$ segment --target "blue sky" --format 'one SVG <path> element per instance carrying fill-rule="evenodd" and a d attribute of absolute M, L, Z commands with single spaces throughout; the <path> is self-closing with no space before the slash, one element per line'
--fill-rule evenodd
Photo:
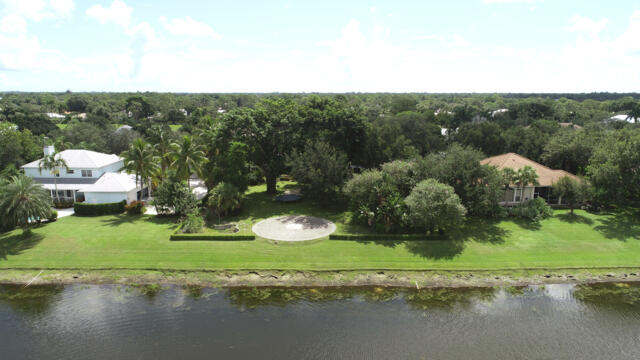
<path fill-rule="evenodd" d="M 214 92 L 541 92 L 640 91 L 640 3 L 636 0 L 597 1 L 549 0 L 384 1 L 192 1 L 0 0 L 0 91 L 135 91 Z"/>

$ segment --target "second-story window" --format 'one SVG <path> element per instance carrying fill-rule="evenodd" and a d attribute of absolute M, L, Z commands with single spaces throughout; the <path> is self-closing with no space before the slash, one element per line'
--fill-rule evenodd
<path fill-rule="evenodd" d="M 71 169 L 67 169 L 66 172 L 68 174 L 74 174 L 74 170 Z"/>
<path fill-rule="evenodd" d="M 82 177 L 92 177 L 92 170 L 83 170 L 81 171 L 82 173 Z"/>

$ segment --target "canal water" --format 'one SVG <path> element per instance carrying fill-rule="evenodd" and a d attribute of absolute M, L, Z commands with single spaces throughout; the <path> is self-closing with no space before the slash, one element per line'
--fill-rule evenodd
<path fill-rule="evenodd" d="M 515 288 L 415 289 L 380 288 L 237 288 L 227 289 L 169 286 L 74 285 L 64 286 L 0 286 L 0 359 L 380 359 L 640 359 L 640 284 L 619 283 L 588 285 L 552 285 Z"/>

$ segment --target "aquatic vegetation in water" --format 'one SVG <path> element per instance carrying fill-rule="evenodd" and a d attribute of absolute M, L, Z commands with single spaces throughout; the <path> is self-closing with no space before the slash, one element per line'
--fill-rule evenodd
<path fill-rule="evenodd" d="M 26 287 L 22 285 L 0 285 L 0 302 L 5 303 L 18 312 L 28 315 L 36 315 L 47 312 L 50 308 L 58 299 L 65 286 L 57 285 L 34 285 Z"/>
<path fill-rule="evenodd" d="M 591 284 L 577 285 L 573 293 L 575 298 L 583 303 L 600 307 L 636 309 L 640 308 L 640 283 L 600 283 L 598 284 Z"/>

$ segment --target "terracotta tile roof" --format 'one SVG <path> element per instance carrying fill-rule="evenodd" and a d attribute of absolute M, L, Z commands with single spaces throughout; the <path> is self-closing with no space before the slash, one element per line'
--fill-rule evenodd
<path fill-rule="evenodd" d="M 582 181 L 579 177 L 563 170 L 554 170 L 529 159 L 514 153 L 508 153 L 499 155 L 487 158 L 481 161 L 481 164 L 485 164 L 494 166 L 500 170 L 507 167 L 516 170 L 528 165 L 536 170 L 538 177 L 539 186 L 550 186 L 564 176 L 568 176 L 577 181 Z"/>

